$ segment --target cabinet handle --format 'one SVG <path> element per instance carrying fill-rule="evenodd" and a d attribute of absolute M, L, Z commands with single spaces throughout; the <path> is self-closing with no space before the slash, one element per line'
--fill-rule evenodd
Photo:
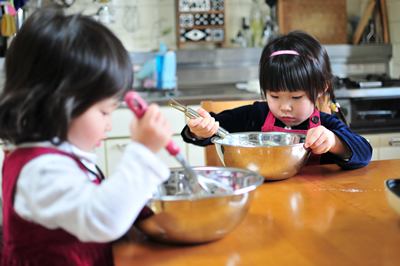
<path fill-rule="evenodd" d="M 120 144 L 116 144 L 116 145 L 118 149 L 123 151 L 126 147 L 128 144 L 128 143 L 123 144 L 119 143 Z"/>
<path fill-rule="evenodd" d="M 393 138 L 389 140 L 390 147 L 391 146 L 400 146 L 400 138 Z"/>

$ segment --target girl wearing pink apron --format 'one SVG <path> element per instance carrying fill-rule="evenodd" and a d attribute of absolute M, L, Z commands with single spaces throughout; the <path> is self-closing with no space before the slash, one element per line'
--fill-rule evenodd
<path fill-rule="evenodd" d="M 293 130 L 287 127 L 283 128 L 276 126 L 275 127 L 275 122 L 276 118 L 274 116 L 271 111 L 270 111 L 261 130 L 264 132 L 276 131 L 281 132 L 289 132 L 307 134 L 307 130 Z M 318 126 L 321 125 L 320 117 L 320 113 L 316 108 L 314 112 L 309 118 L 309 124 L 308 129 L 310 129 Z M 322 155 L 318 154 L 311 153 L 306 165 L 319 165 L 321 156 Z"/>

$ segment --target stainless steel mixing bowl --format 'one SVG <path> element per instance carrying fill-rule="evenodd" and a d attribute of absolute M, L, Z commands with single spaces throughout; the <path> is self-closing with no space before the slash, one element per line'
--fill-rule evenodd
<path fill-rule="evenodd" d="M 219 157 L 226 167 L 235 167 L 254 171 L 262 175 L 265 180 L 279 180 L 289 178 L 297 174 L 306 163 L 312 150 L 305 150 L 304 145 L 306 134 L 279 132 L 244 132 L 242 133 L 231 133 L 232 137 L 240 140 L 232 141 L 232 138 L 225 138 L 215 137 L 211 140 L 215 145 Z M 251 141 L 255 146 L 240 145 L 240 141 L 246 142 Z"/>
<path fill-rule="evenodd" d="M 148 217 L 136 222 L 136 226 L 151 238 L 159 241 L 168 243 L 191 244 L 203 243 L 219 239 L 223 237 L 233 230 L 243 219 L 247 213 L 252 201 L 254 194 L 256 188 L 262 184 L 264 180 L 262 176 L 254 172 L 243 169 L 219 167 L 193 167 L 195 172 L 204 176 L 204 177 L 216 180 L 225 186 L 231 187 L 233 191 L 229 194 L 224 192 L 206 195 L 194 195 L 188 193 L 184 170 L 180 168 L 172 169 L 170 178 L 154 192 L 152 197 L 148 202 L 145 208 L 148 214 Z"/>

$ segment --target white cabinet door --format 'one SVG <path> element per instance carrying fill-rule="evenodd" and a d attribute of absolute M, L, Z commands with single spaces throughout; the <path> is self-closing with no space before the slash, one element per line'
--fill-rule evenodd
<path fill-rule="evenodd" d="M 133 114 L 131 110 L 127 108 L 117 108 L 112 114 L 112 119 L 113 127 L 111 131 L 107 132 L 108 139 L 109 138 L 130 137 L 130 131 L 129 127 Z M 185 115 L 181 112 L 171 107 L 168 106 L 164 107 L 160 107 L 160 110 L 170 123 L 172 130 L 173 134 L 179 134 L 183 128 L 185 124 Z"/>
<path fill-rule="evenodd" d="M 169 168 L 182 167 L 182 166 L 179 162 L 175 157 L 170 155 L 165 149 L 163 149 L 156 154 L 167 164 Z M 183 140 L 180 135 L 178 136 L 173 136 L 172 139 L 175 143 L 180 149 L 180 153 L 185 160 L 187 161 L 187 145 Z"/>
<path fill-rule="evenodd" d="M 188 161 L 189 165 L 194 167 L 197 166 L 205 166 L 205 148 L 191 144 L 187 144 L 187 153 Z"/>
<path fill-rule="evenodd" d="M 126 146 L 132 140 L 129 138 L 120 138 L 116 139 L 109 139 L 105 141 L 105 147 L 107 159 L 107 176 L 113 173 L 116 166 L 119 162 L 121 158 L 123 152 Z M 157 155 L 171 168 L 176 167 L 181 167 L 180 163 L 163 148 Z M 185 159 L 186 157 L 186 143 L 182 140 L 180 136 L 178 137 L 173 137 L 173 141 L 179 146 L 180 152 Z"/>
<path fill-rule="evenodd" d="M 123 152 L 127 144 L 132 141 L 130 138 L 120 138 L 118 139 L 108 139 L 105 141 L 105 145 L 107 168 L 106 166 L 107 172 L 107 176 L 111 175 L 113 172 L 116 166 L 119 162 L 121 158 Z"/>
<path fill-rule="evenodd" d="M 398 133 L 391 133 L 371 134 L 367 134 L 363 135 L 370 143 L 374 150 L 373 151 L 372 160 L 377 160 L 400 159 L 400 132 Z"/>
<path fill-rule="evenodd" d="M 105 152 L 105 173 L 107 176 L 112 173 L 120 159 L 125 146 L 130 142 L 130 131 L 129 127 L 133 114 L 131 110 L 127 108 L 117 108 L 112 115 L 112 119 L 113 127 L 111 131 L 107 132 L 108 139 L 105 142 L 104 150 Z M 180 148 L 180 152 L 185 159 L 187 158 L 187 146 L 180 136 L 181 131 L 185 125 L 185 115 L 177 110 L 169 106 L 161 106 L 160 110 L 170 123 L 174 135 L 173 140 Z M 157 154 L 169 167 L 180 167 L 179 162 L 164 149 Z M 102 151 L 96 148 L 95 153 Z"/>
<path fill-rule="evenodd" d="M 175 135 L 180 135 L 180 134 L 186 123 L 185 117 L 184 113 L 177 110 L 176 109 L 169 106 L 161 107 L 160 106 L 160 110 L 165 116 L 168 120 L 170 124 L 172 129 L 172 133 Z"/>
<path fill-rule="evenodd" d="M 205 166 L 205 148 L 191 144 L 187 144 L 188 157 L 188 161 L 191 166 Z M 196 111 L 201 107 L 200 104 L 198 105 L 190 105 L 186 106 Z M 185 116 L 185 124 L 186 124 L 189 118 Z"/>
<path fill-rule="evenodd" d="M 400 159 L 400 132 L 396 133 L 382 134 L 380 138 L 380 152 L 379 150 L 381 160 L 394 159 Z"/>
<path fill-rule="evenodd" d="M 380 135 L 378 134 L 364 134 L 366 135 L 361 135 L 368 140 L 373 149 L 373 151 L 371 161 L 379 160 L 379 155 L 380 151 L 379 147 L 380 143 Z"/>
<path fill-rule="evenodd" d="M 127 137 L 131 136 L 130 135 L 130 130 L 129 126 L 133 116 L 133 112 L 130 109 L 126 108 L 118 108 L 113 112 L 111 117 L 112 119 L 112 126 L 113 124 L 112 130 L 111 130 L 106 133 L 108 138 Z"/>

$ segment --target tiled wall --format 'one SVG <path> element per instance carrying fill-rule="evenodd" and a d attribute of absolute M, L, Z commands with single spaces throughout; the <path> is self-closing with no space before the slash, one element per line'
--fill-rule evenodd
<path fill-rule="evenodd" d="M 175 4 L 176 0 L 111 0 L 102 4 L 101 0 L 97 0 L 98 2 L 91 0 L 77 0 L 68 10 L 69 13 L 82 12 L 88 15 L 95 14 L 102 5 L 106 5 L 115 12 L 116 18 L 115 23 L 105 24 L 121 39 L 125 46 L 130 51 L 151 51 L 157 49 L 161 41 L 165 43 L 170 49 L 177 50 L 176 39 L 176 19 Z M 226 47 L 238 47 L 238 44 L 231 43 L 230 40 L 236 37 L 242 22 L 241 18 L 245 16 L 249 16 L 252 3 L 252 0 L 225 0 L 226 31 L 227 40 Z M 362 10 L 362 0 L 347 0 L 348 4 L 347 13 L 358 15 Z M 260 7 L 264 16 L 269 15 L 270 9 L 264 0 L 259 0 Z M 159 33 L 169 28 L 173 30 L 162 38 Z M 130 32 L 127 25 L 135 25 L 136 29 Z M 187 48 L 196 48 L 194 45 Z M 134 9 L 135 5 L 138 8 Z"/>
<path fill-rule="evenodd" d="M 115 11 L 116 22 L 107 25 L 121 40 L 127 49 L 132 52 L 156 50 L 161 41 L 165 43 L 169 49 L 177 50 L 175 25 L 176 23 L 175 0 L 108 0 L 108 2 L 103 3 L 90 0 L 77 0 L 68 10 L 69 13 L 81 12 L 88 15 L 95 14 L 102 5 L 106 5 Z M 394 77 L 400 77 L 400 0 L 386 0 L 388 15 L 390 35 L 390 39 L 393 46 L 393 56 L 391 74 Z M 227 32 L 227 40 L 235 38 L 238 31 L 241 27 L 241 17 L 249 15 L 251 6 L 252 0 L 225 0 L 225 5 Z M 370 0 L 347 0 L 347 16 L 355 15 L 358 16 L 363 13 L 366 3 Z M 259 0 L 262 7 L 262 11 L 266 16 L 269 12 L 269 9 L 264 0 Z M 159 32 L 169 29 L 173 30 L 165 36 L 161 38 Z M 227 43 L 227 47 L 235 47 L 235 44 Z"/>
<path fill-rule="evenodd" d="M 68 10 L 69 13 L 82 12 L 88 15 L 95 14 L 102 5 L 106 5 L 116 12 L 116 21 L 107 25 L 121 40 L 129 51 L 151 51 L 157 49 L 161 41 L 166 43 L 167 47 L 174 50 L 177 49 L 176 40 L 176 17 L 175 4 L 176 0 L 112 0 L 106 3 L 96 2 L 92 0 L 77 0 Z M 227 30 L 227 39 L 230 40 L 236 37 L 238 31 L 241 27 L 241 17 L 249 15 L 251 6 L 252 0 L 225 0 L 225 10 Z M 264 14 L 268 15 L 269 9 L 264 0 L 259 0 Z M 173 31 L 161 38 L 159 33 L 170 28 Z M 129 30 L 129 25 L 137 25 L 136 30 L 132 31 Z M 226 47 L 235 47 L 229 41 Z M 134 9 L 135 5 L 138 9 Z"/>

